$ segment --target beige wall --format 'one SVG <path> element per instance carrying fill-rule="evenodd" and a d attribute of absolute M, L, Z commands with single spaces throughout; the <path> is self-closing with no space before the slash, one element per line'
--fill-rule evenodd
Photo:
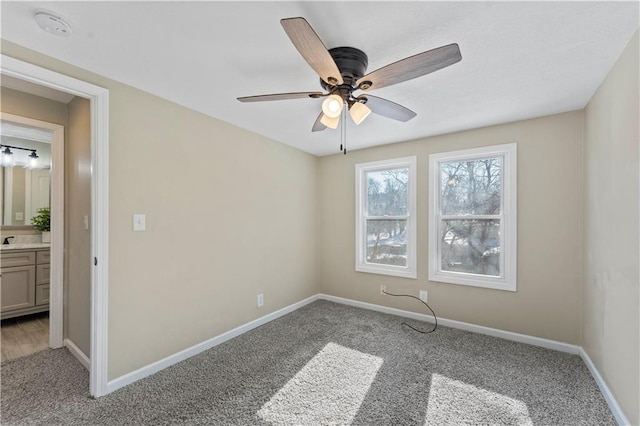
<path fill-rule="evenodd" d="M 582 344 L 632 424 L 640 424 L 639 365 L 640 361 L 639 292 L 640 281 L 639 260 L 639 146 L 640 142 L 639 127 L 639 37 L 636 33 L 600 87 L 590 101 L 585 111 L 585 167 L 584 171 L 585 189 L 585 220 L 584 224 L 585 244 L 584 282 L 582 295 L 583 311 L 583 331 Z"/>
<path fill-rule="evenodd" d="M 68 113 L 66 104 L 8 88 L 0 87 L 0 108 L 2 112 L 28 117 L 34 119 L 62 125 L 66 127 Z"/>
<path fill-rule="evenodd" d="M 110 209 L 109 378 L 112 379 L 320 291 L 324 293 L 420 312 L 420 305 L 378 295 L 381 283 L 396 293 L 429 290 L 429 299 L 439 316 L 565 342 L 584 345 L 632 422 L 638 423 L 638 277 L 638 155 L 637 64 L 638 34 L 585 110 L 357 151 L 318 159 L 220 121 L 189 110 L 143 92 L 3 41 L 3 53 L 110 89 Z M 508 292 L 427 281 L 427 210 L 428 154 L 512 142 L 518 142 L 518 292 Z M 409 155 L 418 156 L 418 280 L 354 272 L 354 164 Z M 147 213 L 147 232 L 132 232 L 131 214 Z M 265 293 L 265 308 L 255 308 L 256 293 Z M 625 107 L 624 92 L 633 95 Z"/>
<path fill-rule="evenodd" d="M 109 244 L 109 379 L 115 378 L 290 304 L 317 293 L 316 268 L 316 193 L 317 159 L 310 155 L 130 87 L 33 52 L 3 40 L 2 53 L 110 89 Z M 132 232 L 132 213 L 146 213 L 147 232 Z M 257 293 L 264 293 L 265 306 L 256 309 Z"/>
<path fill-rule="evenodd" d="M 440 317 L 576 344 L 580 341 L 580 288 L 582 269 L 581 141 L 583 113 L 579 111 L 397 144 L 350 152 L 347 156 L 339 155 L 321 157 L 319 168 L 319 216 L 320 288 L 323 293 L 413 311 L 424 312 L 420 304 L 410 299 L 393 298 L 379 295 L 379 288 L 383 283 L 390 292 L 417 295 L 420 288 L 428 291 L 430 303 Z M 518 271 L 517 292 L 487 289 L 428 281 L 427 257 L 428 207 L 428 155 L 434 153 L 512 142 L 518 143 Z M 354 221 L 354 168 L 357 163 L 416 155 L 418 163 L 418 230 L 418 280 L 355 272 Z"/>
<path fill-rule="evenodd" d="M 84 216 L 91 217 L 91 185 L 90 102 L 85 99 L 76 97 L 68 105 L 68 115 L 67 143 L 65 149 L 65 259 L 64 278 L 65 286 L 64 335 L 89 357 L 90 355 L 90 275 L 91 256 L 90 231 L 84 229 Z"/>

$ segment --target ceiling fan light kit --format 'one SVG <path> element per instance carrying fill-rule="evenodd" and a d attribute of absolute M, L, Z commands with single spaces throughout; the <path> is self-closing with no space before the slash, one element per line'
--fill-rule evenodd
<path fill-rule="evenodd" d="M 364 121 L 368 117 L 371 112 L 371 109 L 361 102 L 354 102 L 349 110 L 351 117 L 356 125 L 358 125 Z"/>
<path fill-rule="evenodd" d="M 338 95 L 332 94 L 325 99 L 322 104 L 322 110 L 326 117 L 335 118 L 339 117 L 342 111 L 344 102 L 342 98 Z"/>
<path fill-rule="evenodd" d="M 320 78 L 320 85 L 328 93 L 316 92 L 306 92 L 284 93 L 243 97 L 237 98 L 241 102 L 253 102 L 292 99 L 326 97 L 322 104 L 322 111 L 312 126 L 312 132 L 322 131 L 326 128 L 336 129 L 340 121 L 340 116 L 346 105 L 354 122 L 358 125 L 364 121 L 371 112 L 396 120 L 405 122 L 415 117 L 416 113 L 403 106 L 382 98 L 368 95 L 353 95 L 356 90 L 368 91 L 396 84 L 425 75 L 459 62 L 462 58 L 458 45 L 454 43 L 420 53 L 392 63 L 367 74 L 368 58 L 364 52 L 358 49 L 346 46 L 327 49 L 317 34 L 305 19 L 300 17 L 282 19 L 281 23 L 288 36 L 298 51 Z M 341 147 L 341 151 L 346 152 L 346 148 Z"/>
<path fill-rule="evenodd" d="M 338 126 L 340 119 L 339 115 L 335 117 L 330 117 L 323 113 L 321 118 L 320 121 L 324 126 L 332 129 L 336 129 Z"/>

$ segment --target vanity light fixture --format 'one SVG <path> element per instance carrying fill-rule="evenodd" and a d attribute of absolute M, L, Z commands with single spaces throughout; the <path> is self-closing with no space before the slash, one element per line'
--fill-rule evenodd
<path fill-rule="evenodd" d="M 34 168 L 37 167 L 38 163 L 39 156 L 37 154 L 35 150 L 33 150 L 29 156 L 29 166 L 30 168 Z"/>
<path fill-rule="evenodd" d="M 27 164 L 26 162 L 25 167 L 33 168 L 37 167 L 39 158 L 35 149 L 19 147 L 1 144 L 0 145 L 0 149 L 2 149 L 2 166 L 9 167 L 14 166 L 14 155 L 11 149 L 18 150 L 31 151 L 27 158 Z"/>
<path fill-rule="evenodd" d="M 12 166 L 13 164 L 13 153 L 7 145 L 4 150 L 2 152 L 2 165 L 6 167 Z"/>

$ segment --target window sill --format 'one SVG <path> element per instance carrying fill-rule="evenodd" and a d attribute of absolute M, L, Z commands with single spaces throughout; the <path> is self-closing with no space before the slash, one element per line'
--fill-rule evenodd
<path fill-rule="evenodd" d="M 408 268 L 403 268 L 399 267 L 397 268 L 381 266 L 369 264 L 360 264 L 355 267 L 357 272 L 371 273 L 376 274 L 392 276 L 400 277 L 405 278 L 417 279 L 417 275 L 416 271 Z"/>
<path fill-rule="evenodd" d="M 483 277 L 477 275 L 461 273 L 429 273 L 429 281 L 448 283 L 451 284 L 462 285 L 508 291 L 516 292 L 516 284 L 515 280 L 510 281 L 506 279 L 502 278 Z"/>

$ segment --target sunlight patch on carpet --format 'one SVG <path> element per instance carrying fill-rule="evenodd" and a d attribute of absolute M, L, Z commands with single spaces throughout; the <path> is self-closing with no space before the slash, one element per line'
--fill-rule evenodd
<path fill-rule="evenodd" d="M 505 425 L 533 425 L 527 406 L 524 402 L 459 381 L 437 374 L 433 374 L 430 387 L 425 425 L 471 425 L 482 424 Z"/>
<path fill-rule="evenodd" d="M 344 347 L 330 342 L 291 379 L 258 411 L 258 415 L 265 421 L 277 424 L 315 425 L 320 424 L 349 424 L 357 413 L 383 361 L 381 358 Z"/>

